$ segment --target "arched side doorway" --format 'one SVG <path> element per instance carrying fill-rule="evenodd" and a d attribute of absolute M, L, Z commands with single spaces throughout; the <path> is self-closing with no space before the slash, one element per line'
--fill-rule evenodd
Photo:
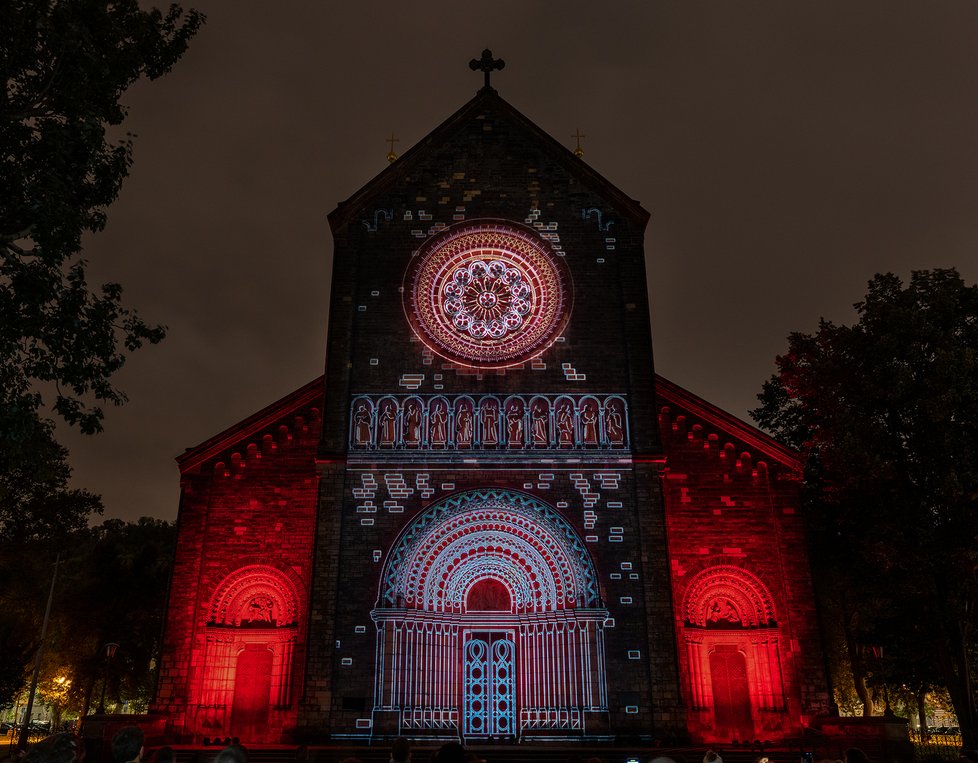
<path fill-rule="evenodd" d="M 270 565 L 257 563 L 244 565 L 228 573 L 218 585 L 211 597 L 205 633 L 206 644 L 199 684 L 199 704 L 193 726 L 195 733 L 204 736 L 237 736 L 244 742 L 263 742 L 276 740 L 283 724 L 282 713 L 292 705 L 294 663 L 300 606 L 299 586 L 292 576 Z"/>
<path fill-rule="evenodd" d="M 608 614 L 600 599 L 594 565 L 578 534 L 555 509 L 529 495 L 507 490 L 478 490 L 457 494 L 430 507 L 405 529 L 388 555 L 377 606 L 371 614 L 377 628 L 374 733 L 425 733 L 463 736 L 468 739 L 562 735 L 586 736 L 589 729 L 605 728 L 608 714 L 603 631 Z"/>
<path fill-rule="evenodd" d="M 759 578 L 745 569 L 730 565 L 719 565 L 703 570 L 690 581 L 683 598 L 683 630 L 689 687 L 691 732 L 709 741 L 750 740 L 782 728 L 786 709 L 780 650 L 780 631 L 771 595 Z"/>

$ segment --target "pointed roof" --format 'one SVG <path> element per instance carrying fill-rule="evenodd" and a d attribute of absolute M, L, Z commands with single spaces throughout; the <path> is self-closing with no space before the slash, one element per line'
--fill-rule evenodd
<path fill-rule="evenodd" d="M 324 396 L 323 375 L 315 379 L 254 414 L 208 439 L 196 446 L 189 448 L 176 458 L 181 474 L 190 471 L 209 459 L 217 456 L 241 442 L 250 438 L 287 418 L 306 406 L 313 404 L 321 405 Z"/>
<path fill-rule="evenodd" d="M 800 454 L 780 443 L 769 435 L 663 377 L 656 373 L 655 380 L 656 395 L 660 402 L 673 405 L 684 410 L 709 425 L 784 466 L 791 471 L 801 473 L 803 466 Z"/>
<path fill-rule="evenodd" d="M 357 217 L 358 212 L 374 198 L 395 185 L 403 178 L 410 175 L 414 167 L 435 147 L 448 140 L 470 121 L 492 113 L 521 127 L 537 139 L 539 147 L 563 166 L 586 187 L 603 196 L 621 212 L 643 227 L 651 216 L 639 202 L 629 197 L 559 142 L 507 102 L 492 88 L 483 88 L 467 103 L 346 200 L 340 203 L 328 216 L 331 230 L 335 232 Z"/>

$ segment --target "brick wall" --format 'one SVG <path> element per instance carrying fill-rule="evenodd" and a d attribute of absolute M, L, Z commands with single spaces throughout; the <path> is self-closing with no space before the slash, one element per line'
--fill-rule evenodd
<path fill-rule="evenodd" d="M 765 450 L 764 437 L 694 401 L 656 400 L 643 240 L 648 214 L 494 94 L 478 96 L 330 215 L 335 248 L 325 376 L 181 458 L 182 491 L 178 548 L 156 709 L 168 712 L 174 732 L 218 736 L 213 709 L 197 709 L 210 690 L 204 660 L 216 632 L 209 609 L 220 584 L 241 564 L 258 564 L 295 582 L 301 600 L 293 660 L 294 683 L 281 706 L 269 711 L 267 738 L 312 740 L 371 735 L 377 636 L 372 617 L 386 560 L 401 533 L 432 505 L 468 489 L 503 488 L 534 496 L 561 514 L 593 560 L 604 605 L 609 718 L 600 733 L 646 737 L 710 736 L 710 718 L 692 704 L 683 605 L 690 579 L 712 565 L 743 566 L 769 589 L 780 638 L 786 705 L 765 717 L 766 731 L 793 733 L 827 705 L 798 498 L 797 470 L 784 453 Z M 465 367 L 441 358 L 415 337 L 405 313 L 404 280 L 413 256 L 450 226 L 486 219 L 532 232 L 566 267 L 574 307 L 561 334 L 539 357 L 498 371 Z M 576 442 L 573 447 L 381 447 L 357 444 L 350 426 L 354 401 L 412 396 L 421 401 L 485 396 L 585 400 L 619 399 L 627 408 L 625 442 Z"/>
<path fill-rule="evenodd" d="M 318 403 L 295 407 L 285 403 L 279 417 L 250 431 L 227 434 L 216 447 L 201 446 L 183 457 L 177 552 L 172 576 L 158 690 L 153 709 L 169 714 L 169 731 L 179 737 L 224 736 L 230 731 L 204 722 L 199 717 L 208 681 L 215 680 L 206 662 L 207 639 L 218 632 L 209 625 L 213 597 L 221 584 L 238 569 L 250 565 L 267 567 L 296 582 L 300 615 L 295 626 L 294 670 L 299 676 L 285 702 L 271 711 L 267 741 L 277 740 L 294 728 L 304 669 L 308 607 L 318 490 L 315 457 L 321 422 Z M 195 454 L 207 450 L 205 459 L 194 461 Z"/>
<path fill-rule="evenodd" d="M 658 419 L 666 457 L 663 485 L 665 498 L 676 629 L 685 700 L 691 705 L 693 669 L 684 646 L 687 613 L 681 610 L 690 585 L 697 575 L 716 567 L 741 568 L 761 582 L 772 597 L 783 679 L 785 706 L 777 712 L 761 712 L 754 708 L 755 732 L 761 739 L 798 735 L 813 717 L 827 710 L 827 690 L 802 517 L 799 508 L 800 464 L 782 463 L 737 436 L 737 428 L 727 429 L 672 400 L 666 400 Z M 728 741 L 717 737 L 710 712 L 693 713 L 691 719 L 691 732 L 708 741 Z"/>
<path fill-rule="evenodd" d="M 478 98 L 331 215 L 335 246 L 321 471 L 323 475 L 307 689 L 300 725 L 310 733 L 367 734 L 374 689 L 375 632 L 369 613 L 376 603 L 382 565 L 397 535 L 428 505 L 454 492 L 495 485 L 531 493 L 558 509 L 576 529 L 594 559 L 613 624 L 606 632 L 609 697 L 615 733 L 672 733 L 685 725 L 679 695 L 662 504 L 655 464 L 635 467 L 631 458 L 659 452 L 643 242 L 646 213 L 493 95 Z M 481 219 L 503 220 L 534 230 L 568 266 L 573 290 L 573 312 L 561 337 L 537 359 L 502 371 L 461 367 L 434 354 L 411 331 L 403 302 L 404 277 L 414 253 L 449 226 Z M 554 453 L 448 452 L 349 453 L 351 402 L 358 395 L 410 394 L 422 397 L 464 395 L 620 395 L 628 402 L 630 442 L 627 452 Z M 332 492 L 342 482 L 342 498 Z M 330 582 L 339 574 L 339 590 Z"/>

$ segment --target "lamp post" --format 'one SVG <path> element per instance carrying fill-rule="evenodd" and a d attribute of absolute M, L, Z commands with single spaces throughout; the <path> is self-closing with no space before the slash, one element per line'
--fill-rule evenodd
<path fill-rule="evenodd" d="M 38 683 L 47 630 L 51 611 L 57 575 L 58 566 L 61 562 L 62 553 L 58 551 L 53 570 L 40 637 L 38 649 L 35 654 L 35 659 L 33 671 L 23 723 L 21 728 L 17 746 L 19 750 L 25 751 L 28 744 L 32 710 Z"/>
<path fill-rule="evenodd" d="M 105 644 L 102 650 L 104 657 L 103 679 L 99 704 L 97 712 L 101 715 L 105 714 L 105 697 L 110 663 L 119 648 L 119 644 L 112 642 Z"/>

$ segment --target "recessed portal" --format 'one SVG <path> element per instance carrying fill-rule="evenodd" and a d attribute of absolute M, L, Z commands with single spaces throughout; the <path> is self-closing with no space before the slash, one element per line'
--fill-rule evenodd
<path fill-rule="evenodd" d="M 501 582 L 492 578 L 486 578 L 476 583 L 470 588 L 466 600 L 466 611 L 496 611 L 507 612 L 511 611 L 511 597 L 508 588 Z"/>

